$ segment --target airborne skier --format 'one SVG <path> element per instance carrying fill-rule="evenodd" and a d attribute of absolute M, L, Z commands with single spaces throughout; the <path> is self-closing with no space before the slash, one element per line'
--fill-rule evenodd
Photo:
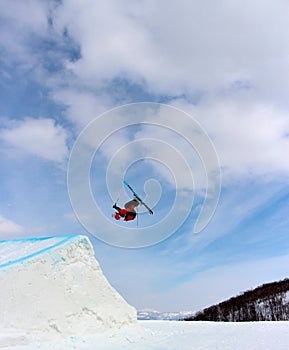
<path fill-rule="evenodd" d="M 136 213 L 135 208 L 139 205 L 139 201 L 137 199 L 133 199 L 125 204 L 125 208 L 123 209 L 119 207 L 115 204 L 114 203 L 113 208 L 117 210 L 113 215 L 116 220 L 118 220 L 122 217 L 124 220 L 125 221 L 130 221 L 135 219 L 136 215 Z"/>
<path fill-rule="evenodd" d="M 112 206 L 116 211 L 113 215 L 113 216 L 116 220 L 120 220 L 121 216 L 124 220 L 125 221 L 129 221 L 134 220 L 137 214 L 135 210 L 135 208 L 139 205 L 144 205 L 151 215 L 153 212 L 146 204 L 126 181 L 124 181 L 124 184 L 129 188 L 133 195 L 134 199 L 133 199 L 125 204 L 123 209 L 117 206 L 116 203 Z"/>

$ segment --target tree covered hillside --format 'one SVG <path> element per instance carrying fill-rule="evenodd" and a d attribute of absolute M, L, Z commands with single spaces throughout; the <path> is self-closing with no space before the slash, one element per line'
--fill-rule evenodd
<path fill-rule="evenodd" d="M 228 300 L 212 306 L 198 312 L 194 316 L 184 319 L 187 321 L 228 321 L 232 322 L 245 321 L 270 321 L 289 320 L 289 280 L 287 278 L 281 281 L 265 284 L 254 289 L 245 292 L 238 296 L 233 297 Z"/>

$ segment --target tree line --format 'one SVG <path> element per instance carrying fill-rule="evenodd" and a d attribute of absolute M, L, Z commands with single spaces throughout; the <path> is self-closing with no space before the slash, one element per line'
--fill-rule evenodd
<path fill-rule="evenodd" d="M 183 319 L 186 321 L 226 321 L 230 322 L 251 321 L 272 321 L 289 320 L 289 279 L 287 278 L 281 281 L 264 284 L 252 290 L 248 290 L 237 296 L 229 299 L 218 304 L 209 307 L 203 310 L 198 312 L 193 316 Z"/>

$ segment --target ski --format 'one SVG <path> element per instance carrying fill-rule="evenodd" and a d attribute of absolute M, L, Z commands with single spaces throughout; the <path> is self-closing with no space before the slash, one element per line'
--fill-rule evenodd
<path fill-rule="evenodd" d="M 142 205 L 148 210 L 151 215 L 153 215 L 153 211 L 152 210 L 140 197 L 128 183 L 124 180 L 123 182 L 130 190 L 133 194 L 134 196 L 140 203 Z"/>

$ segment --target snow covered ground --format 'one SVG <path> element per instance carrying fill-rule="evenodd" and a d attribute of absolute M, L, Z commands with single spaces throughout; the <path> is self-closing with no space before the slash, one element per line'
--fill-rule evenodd
<path fill-rule="evenodd" d="M 120 330 L 108 331 L 98 335 L 83 337 L 71 337 L 67 339 L 44 343 L 33 343 L 20 346 L 9 346 L 9 341 L 7 333 L 6 335 L 6 346 L 2 349 L 9 350 L 32 350 L 36 349 L 51 350 L 66 350 L 70 349 L 85 350 L 288 350 L 289 346 L 289 322 L 252 322 L 236 323 L 192 322 L 164 321 L 139 321 L 137 326 L 132 326 L 124 328 Z M 4 333 L 0 339 L 4 340 Z M 2 348 L 4 344 L 2 341 Z"/>
<path fill-rule="evenodd" d="M 86 236 L 67 236 L 17 240 L 13 241 L 0 241 L 0 349 L 9 350 L 72 350 L 205 350 L 289 350 L 289 321 L 279 322 L 230 323 L 165 321 L 137 321 L 135 309 L 127 304 L 123 298 L 110 286 L 94 256 L 93 248 Z"/>

